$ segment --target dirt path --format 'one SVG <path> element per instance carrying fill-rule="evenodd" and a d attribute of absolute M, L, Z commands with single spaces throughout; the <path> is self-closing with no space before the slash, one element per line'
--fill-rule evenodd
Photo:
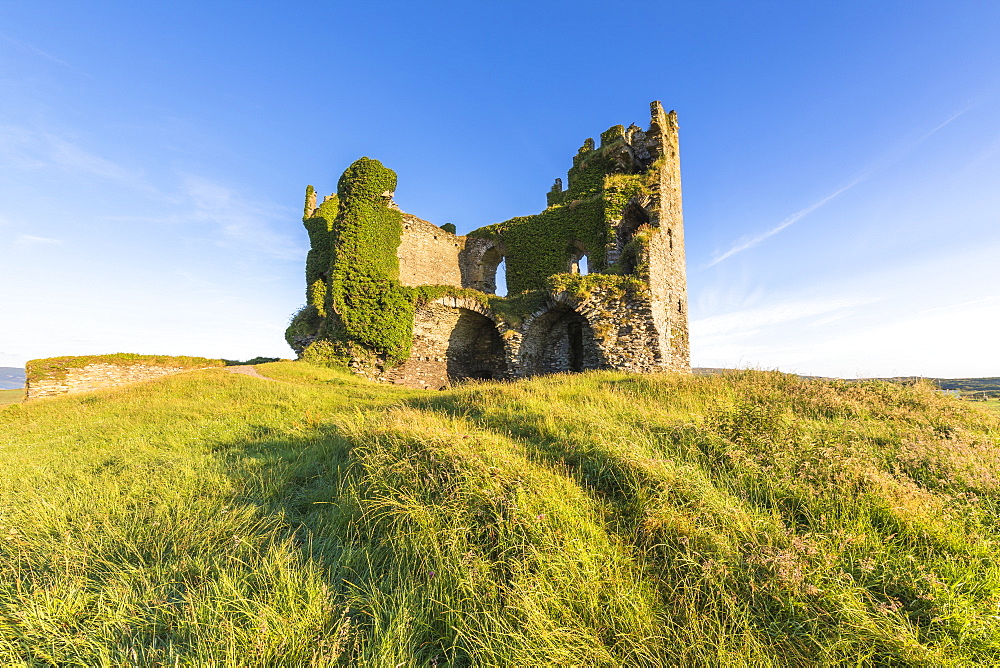
<path fill-rule="evenodd" d="M 238 365 L 236 366 L 229 366 L 225 368 L 229 372 L 242 374 L 268 381 L 275 382 L 285 382 L 263 376 L 254 366 L 246 365 Z"/>

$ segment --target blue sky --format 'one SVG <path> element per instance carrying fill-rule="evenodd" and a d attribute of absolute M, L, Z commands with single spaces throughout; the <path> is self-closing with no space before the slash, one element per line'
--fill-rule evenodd
<path fill-rule="evenodd" d="M 462 231 L 541 210 L 553 178 L 563 177 L 579 144 L 614 124 L 648 123 L 648 103 L 656 98 L 680 115 L 693 365 L 748 366 L 845 377 L 872 375 L 1000 376 L 1000 94 L 1000 3 L 963 1 L 795 2 L 297 2 L 62 2 L 0 3 L 0 366 L 18 366 L 28 358 L 123 351 L 220 357 L 292 356 L 281 335 L 289 317 L 302 302 L 306 237 L 300 222 L 304 186 L 331 193 L 343 168 L 362 155 L 378 158 L 400 175 L 396 200 L 404 210 L 440 224 L 451 221 Z"/>

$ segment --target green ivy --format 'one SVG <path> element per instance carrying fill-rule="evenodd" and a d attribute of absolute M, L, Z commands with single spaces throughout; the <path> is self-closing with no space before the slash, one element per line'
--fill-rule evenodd
<path fill-rule="evenodd" d="M 584 300 L 590 297 L 595 290 L 600 289 L 606 291 L 609 297 L 620 299 L 626 295 L 634 296 L 646 289 L 646 284 L 636 277 L 611 274 L 592 274 L 584 275 L 564 273 L 551 276 L 548 280 L 549 290 L 553 292 L 567 292 L 578 300 Z"/>
<path fill-rule="evenodd" d="M 318 334 L 324 322 L 324 318 L 319 313 L 315 306 L 307 304 L 294 314 L 285 333 L 286 342 L 294 349 L 298 346 L 298 341 L 313 338 Z"/>
<path fill-rule="evenodd" d="M 378 161 L 363 157 L 351 165 L 340 178 L 337 195 L 313 208 L 315 189 L 307 187 L 305 221 L 311 246 L 306 265 L 307 301 L 286 329 L 286 338 L 295 348 L 309 342 L 300 355 L 316 362 L 395 365 L 409 357 L 415 308 L 447 295 L 479 301 L 498 317 L 514 327 L 543 305 L 553 291 L 567 291 L 582 299 L 597 287 L 624 292 L 643 289 L 645 283 L 633 276 L 623 276 L 623 265 L 609 265 L 606 254 L 612 221 L 621 219 L 630 200 L 654 189 L 657 164 L 642 173 L 622 173 L 621 155 L 627 154 L 624 128 L 616 125 L 602 134 L 599 148 L 588 138 L 574 158 L 565 192 L 558 183 L 548 194 L 548 208 L 537 215 L 518 217 L 471 232 L 469 236 L 500 239 L 506 251 L 508 298 L 450 286 L 405 287 L 400 284 L 397 251 L 402 236 L 402 214 L 390 204 L 397 176 Z M 592 273 L 584 277 L 567 273 L 570 258 L 583 247 Z M 641 246 L 649 241 L 646 234 L 636 234 L 626 250 L 629 257 L 644 257 Z M 455 225 L 445 224 L 442 229 L 455 234 Z"/>
<path fill-rule="evenodd" d="M 470 232 L 469 236 L 492 238 L 502 241 L 506 252 L 507 285 L 509 294 L 546 289 L 549 277 L 567 272 L 570 257 L 574 254 L 577 244 L 582 244 L 587 253 L 590 272 L 619 273 L 622 267 L 611 266 L 607 261 L 606 250 L 612 231 L 610 222 L 621 219 L 629 201 L 638 195 L 652 192 L 659 165 L 654 165 L 645 172 L 634 174 L 619 172 L 620 166 L 613 156 L 624 148 L 624 127 L 615 126 L 602 134 L 602 146 L 596 149 L 592 139 L 588 139 L 580 149 L 569 172 L 568 190 L 559 192 L 556 185 L 548 195 L 549 207 L 540 214 L 515 218 Z"/>
<path fill-rule="evenodd" d="M 413 297 L 416 306 L 423 306 L 437 299 L 448 296 L 477 302 L 485 307 L 489 306 L 489 300 L 491 296 L 477 290 L 446 285 L 423 285 L 409 288 Z"/>
<path fill-rule="evenodd" d="M 307 305 L 313 306 L 321 317 L 325 317 L 326 313 L 329 277 L 328 273 L 332 261 L 333 239 L 333 227 L 338 211 L 338 198 L 334 196 L 320 204 L 315 211 L 309 210 L 309 203 L 315 196 L 315 191 L 311 185 L 306 188 L 306 213 L 303 219 L 310 241 L 310 249 L 306 261 Z"/>
<path fill-rule="evenodd" d="M 566 272 L 574 243 L 582 243 L 586 250 L 590 267 L 597 272 L 605 266 L 605 248 L 607 241 L 607 227 L 604 223 L 602 202 L 595 197 L 588 200 L 576 200 L 568 204 L 553 206 L 536 215 L 516 218 L 472 232 L 470 236 L 501 238 L 506 251 L 506 271 L 508 294 L 514 294 L 531 290 L 544 289 L 546 280 L 550 275 Z"/>
<path fill-rule="evenodd" d="M 350 361 L 350 356 L 345 347 L 334 342 L 324 339 L 318 339 L 303 349 L 300 355 L 300 359 L 310 363 L 322 366 L 347 366 Z"/>
<path fill-rule="evenodd" d="M 306 190 L 307 210 L 304 220 L 311 246 L 306 265 L 307 304 L 293 319 L 285 335 L 291 344 L 297 338 L 324 339 L 336 345 L 337 354 L 328 354 L 327 346 L 320 346 L 323 358 L 351 356 L 345 347 L 359 347 L 391 365 L 405 360 L 409 354 L 412 334 L 414 303 L 412 291 L 400 284 L 397 252 L 402 232 L 402 213 L 389 204 L 396 185 L 396 174 L 378 161 L 365 157 L 354 162 L 340 177 L 336 196 L 325 201 L 312 213 L 307 206 L 315 191 L 310 187 Z M 319 348 L 311 354 L 321 355 Z"/>
<path fill-rule="evenodd" d="M 402 232 L 402 213 L 389 205 L 396 186 L 396 174 L 376 160 L 363 157 L 352 164 L 341 177 L 338 184 L 338 213 L 332 227 L 332 269 L 330 277 L 330 301 L 332 308 L 328 331 L 332 339 L 354 343 L 384 357 L 389 364 L 400 362 L 408 358 L 411 342 L 414 306 L 411 292 L 400 284 L 397 252 Z"/>
<path fill-rule="evenodd" d="M 503 297 L 490 295 L 488 300 L 490 312 L 512 327 L 519 327 L 526 317 L 537 311 L 547 302 L 549 295 L 546 290 L 533 290 Z"/>

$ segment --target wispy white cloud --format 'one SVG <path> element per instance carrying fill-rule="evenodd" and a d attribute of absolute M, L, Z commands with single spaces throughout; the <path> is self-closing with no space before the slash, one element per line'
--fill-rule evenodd
<path fill-rule="evenodd" d="M 954 113 L 949 117 L 899 150 L 893 159 L 897 159 L 915 148 L 935 134 L 969 111 L 975 104 L 970 103 Z"/>
<path fill-rule="evenodd" d="M 862 297 L 819 300 L 791 300 L 782 302 L 763 308 L 741 310 L 692 321 L 690 326 L 693 334 L 703 337 L 736 333 L 745 334 L 752 330 L 802 319 L 831 314 L 874 302 L 876 298 Z"/>
<path fill-rule="evenodd" d="M 904 375 L 923 375 L 941 377 L 996 376 L 1000 370 L 995 358 L 982 353 L 992 348 L 995 330 L 1000 324 L 1000 298 L 986 297 L 885 318 L 870 315 L 855 322 L 851 326 L 830 328 L 820 345 L 797 332 L 788 338 L 794 338 L 795 344 L 780 343 L 769 351 L 761 350 L 759 357 L 781 362 L 782 368 L 843 377 L 862 377 Z"/>
<path fill-rule="evenodd" d="M 22 127 L 6 125 L 8 126 L 0 126 L 0 156 L 7 167 L 16 170 L 27 170 L 38 169 L 51 163 L 42 157 L 45 151 L 39 149 L 38 133 Z"/>
<path fill-rule="evenodd" d="M 276 220 L 287 220 L 288 213 L 283 209 L 251 201 L 223 185 L 206 178 L 188 175 L 183 179 L 183 190 L 193 206 L 190 216 L 193 220 L 214 223 L 222 232 L 225 238 L 218 243 L 224 246 L 230 242 L 243 246 L 249 246 L 280 259 L 301 259 L 304 250 L 290 237 L 276 231 L 272 222 Z"/>
<path fill-rule="evenodd" d="M 169 197 L 173 203 L 168 214 L 147 216 L 106 216 L 107 220 L 139 222 L 153 224 L 210 226 L 205 233 L 209 238 L 221 232 L 214 242 L 223 247 L 237 246 L 264 253 L 278 259 L 302 259 L 306 250 L 289 235 L 277 230 L 281 227 L 287 227 L 287 221 L 294 215 L 285 208 L 254 200 L 218 182 L 197 175 L 184 175 L 181 180 L 180 191 Z"/>
<path fill-rule="evenodd" d="M 59 239 L 49 238 L 25 234 L 21 234 L 15 239 L 15 244 L 22 246 L 39 245 L 56 245 L 64 243 Z"/>
<path fill-rule="evenodd" d="M 52 163 L 63 169 L 84 173 L 99 177 L 117 181 L 140 183 L 140 178 L 134 169 L 129 169 L 109 160 L 87 151 L 75 144 L 55 136 L 43 134 L 40 138 L 48 148 L 48 156 Z"/>
<path fill-rule="evenodd" d="M 84 148 L 78 143 L 57 134 L 9 125 L 0 127 L 0 163 L 15 171 L 21 171 L 53 169 L 112 182 L 146 194 L 168 205 L 164 214 L 141 217 L 106 217 L 107 220 L 131 220 L 172 224 L 211 223 L 221 232 L 220 245 L 248 247 L 280 259 L 301 259 L 304 249 L 291 237 L 276 230 L 287 223 L 289 211 L 273 205 L 253 201 L 232 189 L 210 179 L 193 175 L 182 175 L 179 189 L 152 185 L 141 171 L 115 162 Z"/>
<path fill-rule="evenodd" d="M 137 189 L 150 192 L 155 191 L 146 181 L 141 171 L 117 163 L 85 149 L 75 142 L 54 134 L 18 126 L 0 126 L 0 159 L 11 169 L 22 171 L 53 168 L 79 175 L 81 174 L 122 183 Z"/>
<path fill-rule="evenodd" d="M 6 34 L 0 33 L 0 38 L 12 45 L 24 51 L 26 51 L 57 64 L 68 67 L 73 67 L 69 63 L 33 45 L 14 38 Z"/>
<path fill-rule="evenodd" d="M 774 235 L 780 232 L 862 182 L 869 175 L 866 174 L 855 179 L 838 190 L 790 216 L 771 229 L 755 237 L 741 241 L 708 263 L 705 267 L 711 267 L 739 253 L 754 247 Z"/>
<path fill-rule="evenodd" d="M 1000 375 L 1000 358 L 983 352 L 992 350 L 991 338 L 1000 326 L 1000 298 L 994 294 L 1000 272 L 991 261 L 1000 250 L 994 243 L 948 255 L 913 259 L 910 263 L 809 287 L 809 291 L 827 297 L 812 301 L 799 288 L 795 294 L 772 294 L 761 297 L 772 302 L 765 307 L 732 311 L 691 321 L 692 361 L 697 366 L 775 368 L 794 373 L 848 377 L 914 375 L 953 377 Z M 949 270 L 942 273 L 940 267 L 963 267 L 967 272 Z"/>
<path fill-rule="evenodd" d="M 899 148 L 887 154 L 875 162 L 847 184 L 810 205 L 793 214 L 772 228 L 754 237 L 742 239 L 706 264 L 705 268 L 713 266 L 737 254 L 752 248 L 797 222 L 868 179 L 877 172 L 896 162 L 938 132 L 967 112 L 973 106 L 969 104 L 923 134 Z"/>

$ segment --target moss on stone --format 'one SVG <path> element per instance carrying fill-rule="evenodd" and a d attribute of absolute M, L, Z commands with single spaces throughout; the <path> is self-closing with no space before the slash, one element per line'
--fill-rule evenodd
<path fill-rule="evenodd" d="M 181 368 L 196 368 L 219 367 L 227 365 L 224 360 L 199 357 L 183 356 L 146 355 L 127 353 L 114 353 L 114 354 L 79 356 L 68 356 L 29 360 L 26 364 L 26 379 L 29 384 L 45 380 L 51 381 L 64 379 L 69 369 L 83 368 L 92 364 L 111 364 L 121 366 L 141 365 L 146 366 Z"/>
<path fill-rule="evenodd" d="M 446 285 L 423 285 L 410 288 L 416 306 L 423 306 L 437 299 L 448 296 L 460 299 L 465 299 L 477 302 L 485 307 L 490 304 L 489 295 L 477 290 Z"/>
<path fill-rule="evenodd" d="M 634 276 L 630 276 L 610 274 L 593 274 L 583 275 L 567 273 L 552 275 L 548 280 L 549 289 L 553 292 L 566 292 L 579 301 L 587 300 L 596 290 L 603 290 L 609 297 L 619 299 L 626 296 L 636 296 L 647 288 L 647 284 Z"/>
<path fill-rule="evenodd" d="M 549 298 L 549 294 L 544 290 L 534 290 L 504 297 L 490 296 L 489 303 L 490 312 L 494 314 L 511 327 L 518 327 L 529 316 L 537 311 L 545 305 Z"/>
<path fill-rule="evenodd" d="M 601 147 L 596 149 L 592 139 L 588 139 L 580 149 L 568 174 L 568 189 L 562 192 L 559 181 L 548 194 L 549 207 L 539 214 L 515 218 L 470 232 L 468 236 L 497 239 L 502 242 L 506 251 L 506 272 L 509 295 L 547 289 L 549 277 L 567 272 L 571 258 L 585 251 L 591 272 L 626 273 L 626 266 L 609 264 L 607 256 L 609 240 L 613 238 L 613 226 L 623 219 L 630 202 L 639 201 L 654 194 L 662 160 L 640 169 L 633 164 L 623 125 L 617 125 L 601 134 Z M 644 269 L 640 266 L 648 239 L 640 239 L 628 250 L 637 252 L 640 260 L 629 265 L 629 269 Z"/>

